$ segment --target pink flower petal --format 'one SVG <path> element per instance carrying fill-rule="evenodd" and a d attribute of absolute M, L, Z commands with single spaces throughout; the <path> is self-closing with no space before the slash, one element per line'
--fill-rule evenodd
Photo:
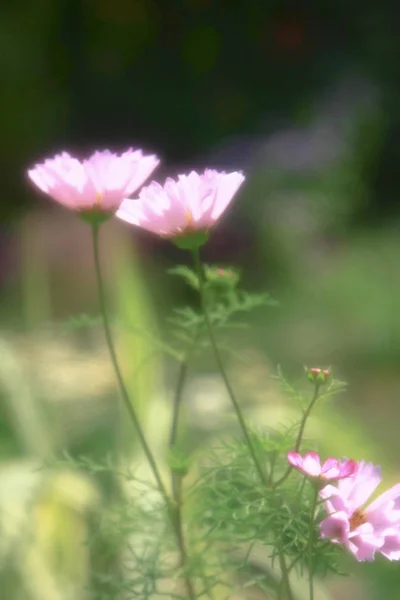
<path fill-rule="evenodd" d="M 353 461 L 346 461 L 340 465 L 340 470 L 351 474 L 348 478 L 340 479 L 337 486 L 328 485 L 319 491 L 320 496 L 323 500 L 325 508 L 329 516 L 323 520 L 320 526 L 322 537 L 330 537 L 334 543 L 341 543 L 359 561 L 373 561 L 377 551 L 391 560 L 400 560 L 400 483 L 394 486 L 382 494 L 368 506 L 364 508 L 364 503 L 380 482 L 380 469 L 372 464 L 362 461 L 358 464 Z"/>
<path fill-rule="evenodd" d="M 373 501 L 367 508 L 365 512 L 368 516 L 368 521 L 374 524 L 375 529 L 384 530 L 382 529 L 396 525 L 400 525 L 400 484 L 396 484 Z"/>
<path fill-rule="evenodd" d="M 380 468 L 372 464 L 361 461 L 357 471 L 352 477 L 341 479 L 338 483 L 338 487 L 342 495 L 346 500 L 349 506 L 354 510 L 365 504 L 365 503 L 379 484 L 381 480 L 381 473 Z"/>
<path fill-rule="evenodd" d="M 374 535 L 364 535 L 362 536 L 354 536 L 345 544 L 347 548 L 355 557 L 359 562 L 367 561 L 371 562 L 374 560 L 376 551 L 378 551 L 380 547 L 380 543 L 378 543 Z"/>
<path fill-rule="evenodd" d="M 321 472 L 323 477 L 327 479 L 332 479 L 337 478 L 340 474 L 340 464 L 338 460 L 334 458 L 328 458 L 324 463 L 322 466 Z"/>
<path fill-rule="evenodd" d="M 348 460 L 346 461 L 340 465 L 340 477 L 343 478 L 350 477 L 356 473 L 358 469 L 358 464 L 356 461 L 352 460 Z"/>
<path fill-rule="evenodd" d="M 232 173 L 228 174 L 207 169 L 202 175 L 192 170 L 188 175 L 179 175 L 177 180 L 167 179 L 163 186 L 153 183 L 141 190 L 138 200 L 133 203 L 127 200 L 122 203 L 116 215 L 120 219 L 163 236 L 172 238 L 195 231 L 206 231 L 211 228 L 228 205 L 244 179 L 240 173 Z"/>
<path fill-rule="evenodd" d="M 400 533 L 398 530 L 385 536 L 385 539 L 383 544 L 379 550 L 380 553 L 391 561 L 396 560 L 400 560 Z"/>
<path fill-rule="evenodd" d="M 96 152 L 86 160 L 80 161 L 64 152 L 51 159 L 47 159 L 28 171 L 28 175 L 32 182 L 43 192 L 70 209 L 78 211 L 88 211 L 95 210 L 99 212 L 112 213 L 116 211 L 124 198 L 138 189 L 144 182 L 160 161 L 154 156 L 143 156 L 141 151 L 129 150 L 119 156 L 106 150 Z"/>
<path fill-rule="evenodd" d="M 295 452 L 289 452 L 287 455 L 287 459 L 290 464 L 294 467 L 299 468 L 301 468 L 303 463 L 303 459 L 299 453 Z"/>
<path fill-rule="evenodd" d="M 326 538 L 331 538 L 341 543 L 345 543 L 348 539 L 350 531 L 350 526 L 347 514 L 340 511 L 326 518 L 320 523 L 320 527 L 321 537 Z"/>
<path fill-rule="evenodd" d="M 321 468 L 319 455 L 313 452 L 305 453 L 303 460 L 302 470 L 309 475 L 313 477 L 318 477 L 321 473 Z"/>

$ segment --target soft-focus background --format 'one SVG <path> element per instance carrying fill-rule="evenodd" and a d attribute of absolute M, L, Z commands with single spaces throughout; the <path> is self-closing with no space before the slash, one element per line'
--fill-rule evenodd
<path fill-rule="evenodd" d="M 224 0 L 6 0 L 0 11 L 0 147 L 2 171 L 0 222 L 0 590 L 5 600 L 81 600 L 90 596 L 94 570 L 105 569 L 101 556 L 84 544 L 92 516 L 109 506 L 116 487 L 108 473 L 95 478 L 68 468 L 39 469 L 49 456 L 63 450 L 101 460 L 116 449 L 137 461 L 136 447 L 118 403 L 101 331 L 94 327 L 75 329 L 65 323 L 72 314 L 98 314 L 88 230 L 77 218 L 38 194 L 26 181 L 26 167 L 62 149 L 81 154 L 104 147 L 119 151 L 131 145 L 159 154 L 163 160 L 155 178 L 204 166 L 244 170 L 248 180 L 203 253 L 208 262 L 241 267 L 244 287 L 255 292 L 268 290 L 281 305 L 253 313 L 250 330 L 233 336 L 239 356 L 225 358 L 250 420 L 268 425 L 295 414 L 271 378 L 278 363 L 293 380 L 301 376 L 303 366 L 333 366 L 337 376 L 350 382 L 347 393 L 316 414 L 310 426 L 323 452 L 370 459 L 382 465 L 386 487 L 400 478 L 398 423 L 400 418 L 400 243 L 399 238 L 400 90 L 398 78 L 400 8 L 394 0 L 351 2 Z M 114 222 L 105 226 L 102 247 L 113 310 L 133 327 L 119 332 L 119 347 L 132 392 L 153 445 L 161 457 L 165 447 L 177 364 L 154 350 L 154 344 L 137 330 L 163 331 L 165 317 L 175 304 L 192 303 L 193 297 L 176 278 L 166 277 L 165 269 L 186 260 L 186 256 L 166 242 Z M 210 356 L 193 363 L 185 395 L 191 437 L 199 448 L 231 426 L 228 401 Z M 353 576 L 326 582 L 332 599 L 397 600 L 400 596 L 400 566 L 379 560 L 372 566 L 350 564 Z"/>

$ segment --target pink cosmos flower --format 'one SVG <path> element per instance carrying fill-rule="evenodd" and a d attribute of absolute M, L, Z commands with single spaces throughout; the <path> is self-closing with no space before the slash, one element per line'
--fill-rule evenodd
<path fill-rule="evenodd" d="M 320 491 L 320 496 L 325 500 L 324 504 L 329 516 L 322 521 L 320 525 L 321 536 L 325 538 L 331 538 L 333 542 L 343 544 L 355 557 L 359 561 L 372 561 L 377 551 L 390 560 L 400 560 L 400 482 L 385 492 L 363 509 L 364 504 L 379 484 L 381 479 L 380 469 L 372 464 L 363 461 L 359 463 L 357 471 L 353 477 L 339 481 L 338 486 L 328 485 Z"/>
<path fill-rule="evenodd" d="M 171 238 L 184 235 L 194 231 L 206 231 L 213 226 L 227 207 L 240 186 L 244 180 L 244 176 L 238 172 L 226 173 L 208 169 L 202 174 L 193 171 L 188 175 L 179 175 L 176 181 L 168 177 L 163 186 L 155 182 L 141 189 L 138 200 L 125 199 L 116 214 L 118 218 L 162 236 Z"/>
<path fill-rule="evenodd" d="M 329 458 L 321 465 L 320 457 L 316 453 L 312 452 L 306 453 L 303 458 L 298 452 L 289 452 L 287 455 L 288 462 L 295 468 L 310 477 L 319 478 L 323 480 L 334 480 L 351 477 L 357 471 L 358 465 L 354 460 L 345 460 L 341 461 L 334 458 Z"/>
<path fill-rule="evenodd" d="M 159 163 L 159 159 L 155 155 L 144 156 L 141 150 L 134 151 L 130 149 L 119 156 L 107 150 L 96 152 L 86 160 L 81 161 L 64 152 L 35 166 L 28 171 L 28 176 L 38 188 L 58 202 L 73 210 L 84 212 L 114 213 L 118 208 L 124 197 L 131 195 L 142 185 Z"/>

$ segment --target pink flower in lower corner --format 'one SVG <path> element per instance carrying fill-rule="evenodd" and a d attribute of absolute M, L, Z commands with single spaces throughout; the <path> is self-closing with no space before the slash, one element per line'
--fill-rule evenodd
<path fill-rule="evenodd" d="M 187 175 L 179 175 L 176 181 L 168 177 L 163 186 L 155 182 L 141 189 L 138 200 L 127 199 L 122 203 L 116 215 L 120 219 L 162 236 L 172 238 L 198 231 L 208 231 L 216 222 L 225 210 L 240 186 L 244 180 L 244 176 L 238 172 L 227 173 L 208 169 L 201 175 L 194 171 Z"/>
<path fill-rule="evenodd" d="M 358 561 L 373 561 L 377 551 L 390 560 L 400 560 L 400 482 L 382 494 L 366 507 L 364 505 L 381 481 L 380 469 L 372 464 L 363 461 L 359 463 L 357 471 L 353 477 L 339 481 L 337 487 L 329 484 L 319 492 L 324 501 L 325 508 L 329 516 L 322 521 L 320 525 L 321 537 L 330 538 L 335 543 L 343 544 L 346 549 L 353 554 Z"/>
<path fill-rule="evenodd" d="M 123 199 L 136 191 L 142 185 L 159 163 L 159 159 L 153 155 L 144 156 L 141 150 L 134 151 L 130 149 L 120 155 L 114 154 L 107 150 L 96 152 L 88 158 L 81 161 L 64 152 L 35 165 L 32 169 L 28 170 L 28 176 L 38 188 L 58 202 L 73 210 L 83 212 L 114 213 L 119 207 Z"/>
<path fill-rule="evenodd" d="M 324 480 L 334 480 L 351 477 L 357 470 L 358 466 L 356 461 L 350 460 L 340 460 L 333 458 L 328 458 L 322 465 L 319 455 L 313 452 L 306 453 L 303 458 L 298 452 L 288 452 L 287 457 L 288 461 L 292 466 L 300 471 L 307 476 Z"/>

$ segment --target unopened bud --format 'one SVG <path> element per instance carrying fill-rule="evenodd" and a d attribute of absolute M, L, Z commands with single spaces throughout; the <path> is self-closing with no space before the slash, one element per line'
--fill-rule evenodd
<path fill-rule="evenodd" d="M 307 377 L 309 381 L 315 384 L 317 383 L 321 385 L 326 384 L 330 381 L 332 375 L 330 369 L 323 369 L 314 367 L 312 368 L 306 368 Z"/>
<path fill-rule="evenodd" d="M 228 288 L 235 287 L 238 283 L 240 278 L 239 273 L 232 268 L 229 267 L 227 268 L 211 266 L 206 267 L 206 276 L 208 281 L 219 286 L 228 287 Z"/>
<path fill-rule="evenodd" d="M 217 268 L 216 273 L 219 277 L 234 279 L 234 274 L 232 270 L 230 269 Z"/>

